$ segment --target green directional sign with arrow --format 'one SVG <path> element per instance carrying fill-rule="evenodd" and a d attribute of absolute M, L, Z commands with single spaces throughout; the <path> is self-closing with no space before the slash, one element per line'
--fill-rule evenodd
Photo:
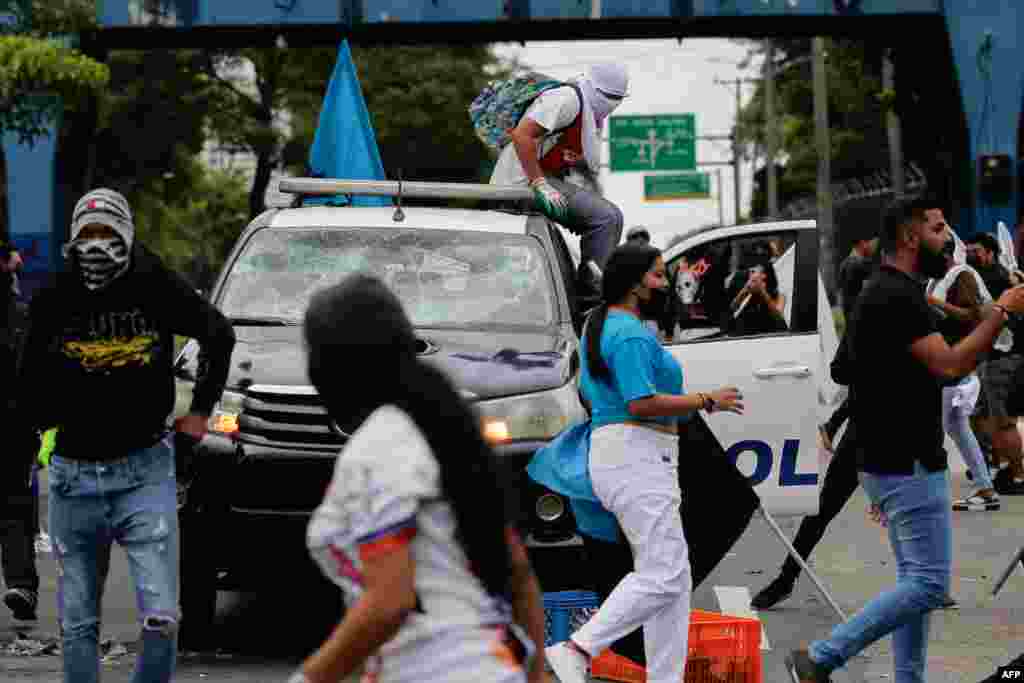
<path fill-rule="evenodd" d="M 687 171 L 696 169 L 696 126 L 694 113 L 681 114 L 640 116 L 614 116 L 610 118 L 609 129 L 610 153 L 610 171 L 620 171 Z"/>

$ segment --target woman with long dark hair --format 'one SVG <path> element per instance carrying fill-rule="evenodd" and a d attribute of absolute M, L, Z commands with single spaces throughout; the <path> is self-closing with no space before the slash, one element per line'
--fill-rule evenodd
<path fill-rule="evenodd" d="M 661 314 L 668 285 L 660 250 L 649 246 L 628 244 L 620 246 L 609 259 L 602 282 L 604 303 L 591 314 L 584 332 L 581 389 L 591 405 L 590 477 L 593 490 L 603 506 L 614 514 L 634 551 L 634 569 L 615 588 L 594 616 L 567 641 L 547 648 L 548 659 L 562 683 L 584 683 L 589 661 L 617 640 L 643 625 L 648 682 L 677 683 L 682 680 L 686 664 L 691 582 L 688 548 L 680 516 L 679 455 L 678 424 L 701 409 L 742 413 L 742 398 L 735 387 L 709 393 L 683 394 L 683 370 L 642 321 Z"/>
<path fill-rule="evenodd" d="M 544 639 L 544 618 L 540 591 L 498 481 L 491 451 L 481 434 L 477 420 L 444 375 L 418 358 L 415 332 L 398 299 L 383 283 L 369 276 L 355 275 L 313 297 L 305 318 L 309 375 L 338 429 L 352 434 L 337 460 L 333 479 L 309 526 L 307 539 L 311 552 L 329 578 L 344 590 L 349 608 L 341 623 L 293 677 L 296 682 L 336 683 L 363 666 L 366 680 L 381 683 L 423 681 L 523 683 L 542 680 L 545 658 L 531 655 Z"/>

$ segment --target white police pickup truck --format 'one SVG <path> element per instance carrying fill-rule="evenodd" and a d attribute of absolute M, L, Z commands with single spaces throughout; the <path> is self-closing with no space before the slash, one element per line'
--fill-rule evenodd
<path fill-rule="evenodd" d="M 577 388 L 580 324 L 595 299 L 580 288 L 579 267 L 564 230 L 534 212 L 449 209 L 409 205 L 417 198 L 467 198 L 517 202 L 531 200 L 525 188 L 429 183 L 286 179 L 279 188 L 296 196 L 293 206 L 269 210 L 245 228 L 209 296 L 234 324 L 237 340 L 225 393 L 211 421 L 211 435 L 199 443 L 181 513 L 183 632 L 195 647 L 212 623 L 217 588 L 251 588 L 274 582 L 305 555 L 304 526 L 322 494 L 346 437 L 333 428 L 307 377 L 300 323 L 311 294 L 353 272 L 373 272 L 386 281 L 405 304 L 421 341 L 423 359 L 445 371 L 480 414 L 485 435 L 494 445 L 509 487 L 519 492 L 525 517 L 520 522 L 546 590 L 555 590 L 580 545 L 568 501 L 530 481 L 524 471 L 533 453 L 565 428 L 586 418 Z M 682 362 L 689 391 L 731 385 L 742 388 L 748 408 L 744 418 L 711 416 L 709 423 L 740 468 L 752 479 L 768 511 L 801 515 L 816 511 L 819 467 L 815 429 L 835 391 L 824 373 L 836 338 L 818 274 L 818 236 L 812 221 L 718 228 L 692 234 L 664 255 L 671 269 L 686 263 L 694 275 L 686 316 L 671 350 Z M 735 337 L 723 323 L 716 297 L 739 277 L 740 255 L 753 243 L 769 241 L 781 248 L 775 266 L 787 306 L 787 331 Z M 199 362 L 197 345 L 189 342 L 175 361 L 180 411 L 187 409 Z M 368 194 L 390 196 L 397 207 L 301 206 L 303 196 Z"/>

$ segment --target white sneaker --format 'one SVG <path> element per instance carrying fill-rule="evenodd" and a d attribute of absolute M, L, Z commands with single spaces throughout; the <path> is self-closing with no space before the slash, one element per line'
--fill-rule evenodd
<path fill-rule="evenodd" d="M 562 642 L 545 648 L 545 655 L 548 662 L 560 683 L 587 683 L 589 676 L 589 665 L 586 657 L 566 642 Z"/>

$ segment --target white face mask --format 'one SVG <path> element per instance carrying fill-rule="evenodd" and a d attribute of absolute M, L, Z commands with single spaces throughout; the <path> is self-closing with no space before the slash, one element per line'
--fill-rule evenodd
<path fill-rule="evenodd" d="M 129 253 L 124 241 L 119 237 L 99 238 L 79 239 L 71 243 L 69 251 L 78 267 L 79 273 L 85 287 L 93 291 L 103 288 L 127 270 L 129 263 Z"/>
<path fill-rule="evenodd" d="M 621 100 L 609 98 L 595 88 L 596 96 L 591 104 L 594 112 L 596 122 L 599 127 L 603 125 L 604 120 L 612 113 L 616 110 L 621 103 Z"/>

